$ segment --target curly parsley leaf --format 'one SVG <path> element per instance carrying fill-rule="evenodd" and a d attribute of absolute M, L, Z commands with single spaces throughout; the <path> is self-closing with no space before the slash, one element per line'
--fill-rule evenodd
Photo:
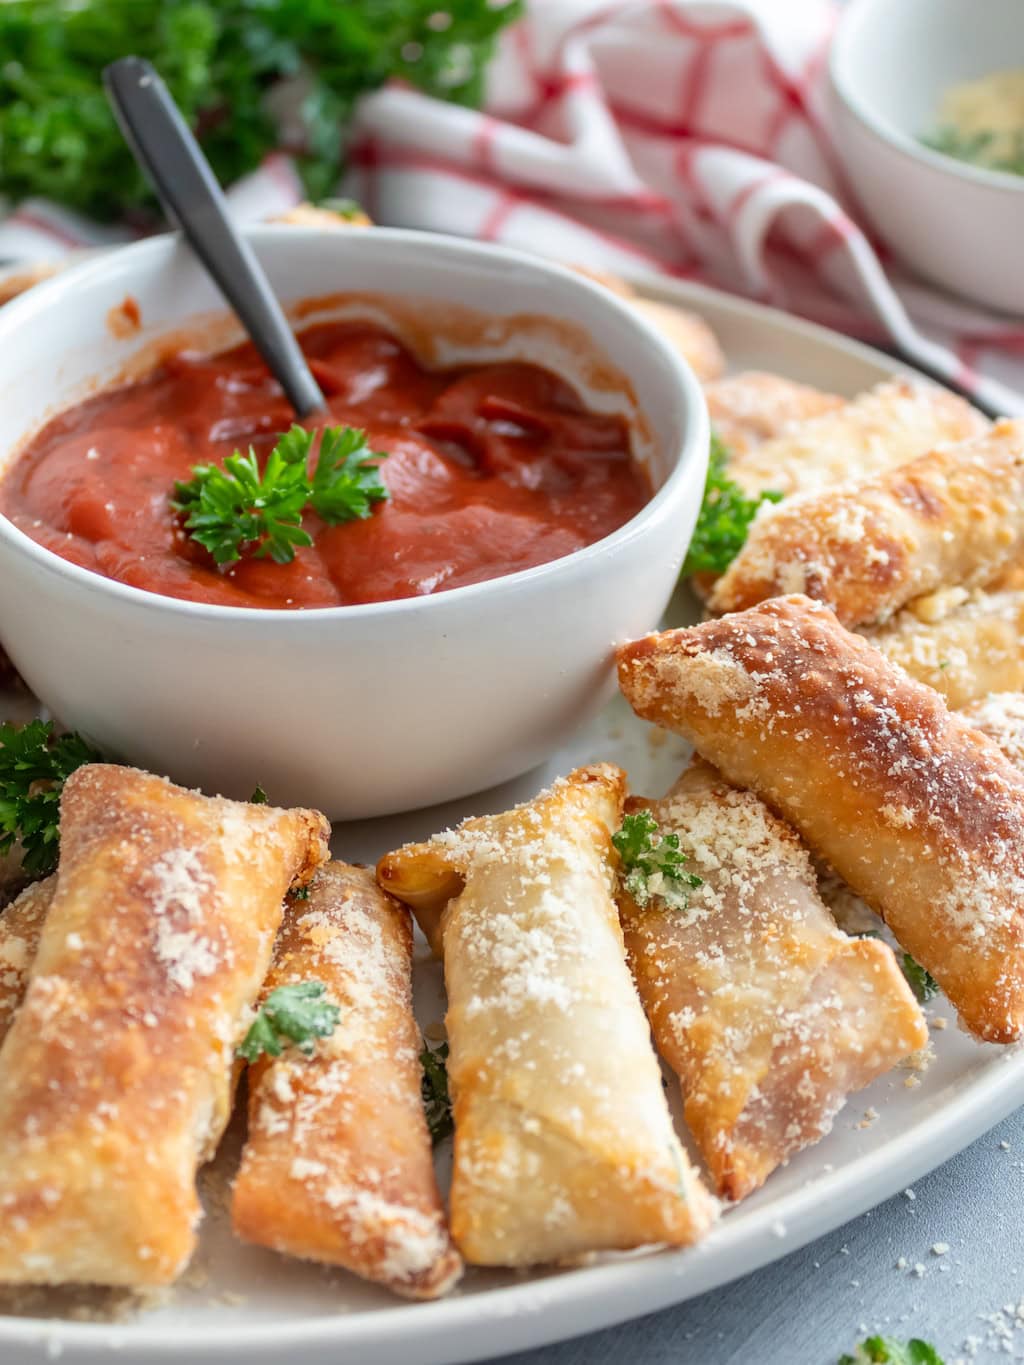
<path fill-rule="evenodd" d="M 312 1055 L 317 1038 L 328 1037 L 335 1031 L 340 1015 L 339 1007 L 326 999 L 326 987 L 322 982 L 310 980 L 279 987 L 269 993 L 237 1050 L 238 1055 L 251 1064 L 262 1055 L 279 1056 L 287 1045 L 294 1044 L 306 1055 Z"/>
<path fill-rule="evenodd" d="M 370 516 L 373 504 L 389 498 L 388 489 L 381 483 L 376 461 L 384 457 L 383 453 L 370 451 L 364 432 L 350 428 L 324 428 L 316 467 L 311 481 L 310 506 L 327 524 L 334 525 L 353 519 L 365 519 Z"/>
<path fill-rule="evenodd" d="M 907 952 L 903 952 L 901 964 L 904 975 L 919 1002 L 923 1004 L 931 1000 L 939 991 L 938 984 L 928 971 Z"/>
<path fill-rule="evenodd" d="M 83 765 L 103 761 L 102 756 L 78 734 L 71 733 L 53 737 L 54 723 L 35 720 L 19 727 L 8 723 L 0 724 L 0 854 L 7 853 L 19 839 L 23 849 L 22 865 L 26 874 L 35 877 L 45 876 L 56 867 L 59 845 L 59 805 L 63 783 L 70 774 Z"/>
<path fill-rule="evenodd" d="M 433 1050 L 425 1040 L 419 1058 L 422 1069 L 421 1091 L 428 1127 L 432 1141 L 435 1145 L 454 1131 L 454 1126 L 447 1070 L 448 1044 L 443 1043 Z"/>
<path fill-rule="evenodd" d="M 259 783 L 257 785 L 249 799 L 250 803 L 263 805 L 268 804 L 268 798 L 266 792 Z"/>
<path fill-rule="evenodd" d="M 294 560 L 296 547 L 312 546 L 312 538 L 302 525 L 303 512 L 312 508 L 328 525 L 371 515 L 372 504 L 389 496 L 380 480 L 376 462 L 385 454 L 368 450 L 364 432 L 331 426 L 318 433 L 294 424 L 274 445 L 261 471 L 252 446 L 246 455 L 236 451 L 225 459 L 223 468 L 206 464 L 194 467 L 191 481 L 177 481 L 170 508 L 183 516 L 185 531 L 211 554 L 218 567 L 235 563 L 246 554 L 284 564 Z M 319 434 L 320 450 L 313 475 L 308 472 L 309 457 Z"/>
<path fill-rule="evenodd" d="M 684 910 L 688 904 L 690 891 L 704 884 L 701 878 L 684 870 L 686 856 L 680 849 L 679 836 L 674 833 L 661 835 L 657 822 L 648 809 L 625 815 L 621 828 L 612 835 L 612 843 L 619 854 L 624 887 L 642 909 L 656 896 L 669 909 Z"/>
<path fill-rule="evenodd" d="M 762 492 L 755 498 L 750 498 L 739 485 L 729 478 L 726 470 L 728 451 L 713 433 L 703 502 L 682 570 L 684 578 L 701 572 L 722 573 L 743 547 L 752 521 L 763 504 L 782 501 L 782 493 L 768 490 Z"/>
<path fill-rule="evenodd" d="M 903 1342 L 888 1337 L 872 1336 L 856 1347 L 853 1354 L 844 1354 L 839 1360 L 838 1365 L 945 1365 L 933 1345 L 916 1338 Z"/>

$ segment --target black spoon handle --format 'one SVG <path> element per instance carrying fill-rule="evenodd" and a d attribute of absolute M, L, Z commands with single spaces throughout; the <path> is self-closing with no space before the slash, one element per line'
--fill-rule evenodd
<path fill-rule="evenodd" d="M 300 418 L 325 409 L 325 400 L 266 277 L 249 244 L 237 232 L 229 216 L 226 199 L 206 159 L 161 78 L 150 63 L 137 57 L 125 57 L 105 67 L 103 76 L 107 94 L 124 135 L 139 164 L 149 178 L 164 205 L 236 313 Z"/>

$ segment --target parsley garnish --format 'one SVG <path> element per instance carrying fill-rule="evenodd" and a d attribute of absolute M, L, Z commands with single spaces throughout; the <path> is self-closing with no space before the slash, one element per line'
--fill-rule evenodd
<path fill-rule="evenodd" d="M 751 522 L 764 502 L 779 503 L 783 495 L 779 492 L 763 490 L 756 498 L 749 498 L 741 487 L 727 476 L 726 469 L 728 452 L 719 439 L 712 433 L 710 456 L 702 506 L 682 570 L 683 577 L 701 572 L 722 573 L 740 551 L 746 540 Z"/>
<path fill-rule="evenodd" d="M 903 952 L 901 962 L 903 973 L 919 1002 L 923 1004 L 931 1000 L 939 991 L 938 984 L 928 971 L 907 952 Z"/>
<path fill-rule="evenodd" d="M 965 133 L 950 124 L 939 128 L 936 132 L 921 139 L 923 145 L 946 156 L 996 171 L 1024 176 L 1024 133 L 1018 132 L 1012 139 L 1003 133 L 984 131 Z"/>
<path fill-rule="evenodd" d="M 386 453 L 370 451 L 364 432 L 332 426 L 322 429 L 316 465 L 310 475 L 307 464 L 318 434 L 295 425 L 276 442 L 261 472 L 252 446 L 245 456 L 237 450 L 225 459 L 223 468 L 206 464 L 194 467 L 191 481 L 176 481 L 172 509 L 184 515 L 184 525 L 191 538 L 205 547 L 219 566 L 237 562 L 244 552 L 283 564 L 294 560 L 296 546 L 312 546 L 312 536 L 301 526 L 302 513 L 309 508 L 329 525 L 370 516 L 373 504 L 390 496 L 380 480 L 377 463 Z"/>
<path fill-rule="evenodd" d="M 435 1145 L 454 1131 L 454 1125 L 448 1080 L 447 1063 L 449 1048 L 447 1042 L 443 1043 L 434 1051 L 425 1040 L 419 1058 L 422 1068 L 421 1092 L 431 1139 Z"/>
<path fill-rule="evenodd" d="M 343 197 L 329 197 L 319 202 L 318 207 L 333 213 L 346 220 L 351 221 L 361 219 L 366 215 L 361 203 L 351 198 Z"/>
<path fill-rule="evenodd" d="M 306 901 L 309 899 L 310 889 L 308 884 L 300 886 L 294 887 L 287 892 L 288 898 L 294 901 Z"/>
<path fill-rule="evenodd" d="M 327 1037 L 333 1033 L 340 1016 L 340 1008 L 325 998 L 326 988 L 322 982 L 310 980 L 279 987 L 272 991 L 264 1001 L 237 1051 L 238 1055 L 253 1064 L 263 1053 L 276 1058 L 288 1044 L 295 1044 L 307 1056 L 313 1053 L 316 1038 Z"/>
<path fill-rule="evenodd" d="M 63 783 L 70 774 L 83 765 L 104 760 L 79 734 L 71 733 L 53 738 L 53 723 L 35 720 L 19 727 L 8 723 L 0 724 L 0 854 L 6 854 L 19 839 L 23 849 L 22 867 L 32 877 L 46 876 L 56 866 L 59 846 L 59 804 Z"/>
<path fill-rule="evenodd" d="M 255 789 L 249 800 L 251 804 L 268 804 L 268 798 L 266 792 L 259 783 Z"/>
<path fill-rule="evenodd" d="M 945 1365 L 933 1346 L 916 1337 L 904 1343 L 888 1337 L 874 1336 L 867 1339 L 855 1348 L 854 1354 L 844 1354 L 839 1360 L 838 1365 Z"/>
<path fill-rule="evenodd" d="M 4 0 L 0 7 L 0 192 L 15 202 L 30 196 L 48 197 L 97 219 L 144 215 L 144 226 L 156 219 L 154 199 L 119 132 L 101 85 L 102 64 L 131 53 L 155 61 L 222 184 L 232 184 L 282 145 L 295 155 L 308 198 L 316 202 L 336 189 L 344 165 L 349 118 L 359 98 L 396 77 L 432 95 L 469 106 L 481 102 L 485 69 L 500 31 L 522 15 L 521 0 L 503 6 L 486 0 L 265 0 Z M 278 123 L 267 92 L 282 78 L 298 84 L 302 98 L 290 101 L 286 127 Z"/>
<path fill-rule="evenodd" d="M 624 887 L 642 909 L 656 896 L 670 909 L 681 910 L 688 906 L 690 890 L 704 885 L 701 878 L 682 869 L 687 857 L 680 849 L 679 836 L 674 833 L 662 835 L 655 819 L 646 808 L 624 817 L 621 828 L 612 836 L 612 843 L 620 856 Z"/>

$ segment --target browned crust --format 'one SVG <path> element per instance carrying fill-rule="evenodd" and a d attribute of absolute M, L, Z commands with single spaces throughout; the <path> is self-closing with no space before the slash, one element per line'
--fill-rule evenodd
<path fill-rule="evenodd" d="M 31 967 L 37 952 L 45 920 L 56 889 L 56 875 L 52 876 L 26 887 L 0 915 L 0 1046 L 3 1041 L 26 992 Z"/>
<path fill-rule="evenodd" d="M 420 1096 L 419 1034 L 412 1012 L 412 935 L 409 911 L 378 888 L 371 871 L 334 862 L 321 869 L 311 884 L 309 898 L 289 905 L 263 993 L 300 981 L 320 980 L 343 1013 L 333 1037 L 319 1041 L 310 1057 L 291 1047 L 276 1059 L 263 1057 L 250 1071 L 249 1135 L 231 1200 L 234 1231 L 246 1240 L 292 1255 L 342 1266 L 409 1298 L 434 1298 L 450 1289 L 461 1275 L 461 1261 L 452 1244 L 434 1174 L 431 1145 Z"/>
<path fill-rule="evenodd" d="M 204 797 L 147 774 L 114 765 L 87 765 L 66 780 L 61 801 L 61 861 L 27 991 L 0 1051 L 0 1195 L 5 1235 L 0 1240 L 0 1282 L 169 1284 L 191 1255 L 200 1211 L 192 1178 L 197 1164 L 212 1155 L 230 1111 L 236 1046 L 269 961 L 285 891 L 325 856 L 328 828 L 322 815 Z"/>
<path fill-rule="evenodd" d="M 948 711 L 941 697 L 891 664 L 865 641 L 844 631 L 831 612 L 805 598 L 789 597 L 686 630 L 651 636 L 619 650 L 619 685 L 639 715 L 681 732 L 733 782 L 758 792 L 886 920 L 902 945 L 936 977 L 970 1030 L 986 1040 L 1011 1042 L 1024 1034 L 1024 781 L 994 745 Z"/>
<path fill-rule="evenodd" d="M 823 1137 L 850 1091 L 861 1088 L 928 1041 L 923 1017 L 888 947 L 879 941 L 851 939 L 838 931 L 818 895 L 809 856 L 794 833 L 751 792 L 739 791 L 698 757 L 665 799 L 640 803 L 650 808 L 662 833 L 675 833 L 702 885 L 692 890 L 687 909 L 668 911 L 656 899 L 643 909 L 627 894 L 620 895 L 620 910 L 631 967 L 659 1049 L 681 1080 L 685 1117 L 721 1195 L 735 1201 L 748 1195 L 795 1152 Z"/>
<path fill-rule="evenodd" d="M 739 611 L 788 592 L 799 592 L 831 606 L 845 626 L 884 621 L 909 600 L 947 585 L 984 585 L 1020 555 L 1024 541 L 1024 422 L 1002 421 L 985 436 L 933 452 L 871 479 L 791 500 L 756 519 L 744 547 L 717 584 L 709 604 L 717 612 Z"/>
<path fill-rule="evenodd" d="M 759 371 L 744 371 L 709 383 L 705 390 L 712 427 L 732 456 L 745 454 L 781 435 L 796 424 L 845 406 L 844 398 L 773 374 Z"/>

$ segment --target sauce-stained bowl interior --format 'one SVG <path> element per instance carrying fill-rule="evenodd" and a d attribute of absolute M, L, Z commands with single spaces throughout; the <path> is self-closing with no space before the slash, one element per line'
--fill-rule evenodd
<path fill-rule="evenodd" d="M 335 818 L 365 817 L 450 799 L 526 771 L 608 694 L 612 643 L 653 626 L 670 595 L 700 502 L 706 458 L 707 419 L 698 385 L 683 362 L 658 334 L 609 292 L 574 273 L 513 252 L 415 233 L 267 227 L 251 230 L 250 239 L 297 326 L 348 315 L 384 320 L 430 367 L 511 358 L 530 360 L 567 378 L 591 410 L 622 414 L 656 491 L 642 511 L 612 535 L 563 559 L 492 581 L 410 600 L 297 612 L 208 606 L 149 594 L 66 563 L 0 518 L 0 637 L 31 687 L 64 722 L 89 734 L 108 753 L 212 790 L 246 796 L 259 780 L 275 800 L 318 805 Z M 146 374 L 166 349 L 222 350 L 240 338 L 218 295 L 186 248 L 169 236 L 111 253 L 34 290 L 0 312 L 0 473 L 48 418 L 100 389 Z"/>

